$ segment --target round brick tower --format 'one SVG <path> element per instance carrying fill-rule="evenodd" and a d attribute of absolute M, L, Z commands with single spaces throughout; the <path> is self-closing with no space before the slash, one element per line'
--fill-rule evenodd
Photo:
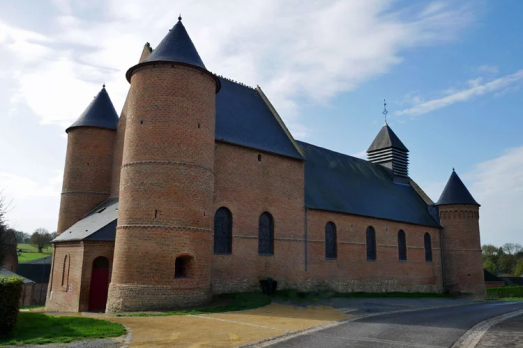
<path fill-rule="evenodd" d="M 58 235 L 78 221 L 87 213 L 110 196 L 111 184 L 111 174 L 113 162 L 114 145 L 118 120 L 117 114 L 104 85 L 102 89 L 75 123 L 66 129 L 68 140 L 58 225 L 57 230 Z"/>
<path fill-rule="evenodd" d="M 212 249 L 212 208 L 214 177 L 215 111 L 215 95 L 220 87 L 219 80 L 206 69 L 180 19 L 157 47 L 144 61 L 129 69 L 127 77 L 131 84 L 128 98 L 126 128 L 120 184 L 120 199 L 113 269 L 107 306 L 107 312 L 167 309 L 202 304 L 211 299 L 210 272 Z"/>
<path fill-rule="evenodd" d="M 442 234 L 442 245 L 445 287 L 448 292 L 472 293 L 476 296 L 485 297 L 485 287 L 479 225 L 479 206 L 454 170 L 438 202 L 440 221 L 443 227 Z"/>

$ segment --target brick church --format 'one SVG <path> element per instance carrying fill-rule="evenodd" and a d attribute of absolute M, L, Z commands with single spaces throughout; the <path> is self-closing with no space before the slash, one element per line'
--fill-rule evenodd
<path fill-rule="evenodd" d="M 485 292 L 479 230 L 479 206 L 454 170 L 438 202 L 434 203 L 408 175 L 408 149 L 386 123 L 367 150 L 368 161 L 295 140 L 260 87 L 252 88 L 208 72 L 180 19 L 154 50 L 146 43 L 138 63 L 125 73 L 131 87 L 119 118 L 104 86 L 79 119 L 67 128 L 68 140 L 57 237 L 54 241 L 52 271 L 46 306 L 51 311 L 102 311 L 113 312 L 170 309 L 205 304 L 215 294 L 260 290 L 260 281 L 270 277 L 277 281 L 279 289 L 382 292 L 463 292 L 483 296 Z"/>

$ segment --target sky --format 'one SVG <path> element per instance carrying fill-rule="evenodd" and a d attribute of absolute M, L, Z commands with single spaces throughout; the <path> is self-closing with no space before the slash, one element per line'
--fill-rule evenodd
<path fill-rule="evenodd" d="M 207 68 L 216 73 L 251 86 L 261 86 L 296 139 L 361 158 L 383 124 L 383 98 L 387 99 L 388 123 L 410 151 L 410 175 L 435 202 L 454 168 L 480 205 L 481 243 L 500 245 L 510 242 L 523 244 L 523 229 L 519 219 L 523 209 L 523 111 L 523 24 L 519 15 L 523 12 L 523 2 L 518 0 L 454 0 L 450 1 L 338 0 L 226 0 L 201 1 L 195 0 L 26 0 L 12 1 L 0 0 L 0 190 L 10 205 L 7 215 L 9 226 L 30 233 L 40 227 L 56 231 L 67 138 L 64 129 L 77 119 L 104 83 L 117 110 L 121 110 L 129 86 L 124 73 L 138 61 L 144 44 L 148 42 L 155 47 L 182 14 L 184 24 Z"/>

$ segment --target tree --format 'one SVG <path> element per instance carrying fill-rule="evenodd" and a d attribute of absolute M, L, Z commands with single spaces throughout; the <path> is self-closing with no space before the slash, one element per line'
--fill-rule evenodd
<path fill-rule="evenodd" d="M 49 231 L 43 228 L 38 228 L 33 234 L 31 237 L 30 241 L 31 245 L 32 245 L 38 248 L 39 252 L 42 253 L 43 248 L 49 246 L 52 239 L 53 239 Z"/>
<path fill-rule="evenodd" d="M 491 273 L 495 275 L 499 272 L 497 272 L 497 267 L 495 263 L 490 260 L 487 260 L 483 262 L 483 268 L 490 272 Z"/>
<path fill-rule="evenodd" d="M 2 193 L 0 190 L 0 269 L 3 265 L 4 261 L 7 251 L 7 247 L 5 241 L 6 234 L 7 230 L 7 226 L 5 220 L 6 209 L 7 207 L 5 202 L 5 198 L 1 195 Z"/>
<path fill-rule="evenodd" d="M 9 230 L 13 231 L 17 242 L 20 244 L 27 243 L 30 239 L 30 235 L 27 233 L 10 228 Z"/>
<path fill-rule="evenodd" d="M 523 275 L 523 259 L 520 259 L 517 263 L 514 269 L 514 276 L 519 277 Z"/>
<path fill-rule="evenodd" d="M 482 253 L 485 259 L 485 257 L 497 256 L 499 248 L 493 245 L 488 244 L 482 246 Z"/>
<path fill-rule="evenodd" d="M 504 254 L 499 257 L 498 263 L 497 265 L 499 269 L 503 274 L 507 274 L 509 275 L 513 274 L 517 261 L 514 255 L 506 254 Z"/>
<path fill-rule="evenodd" d="M 506 243 L 502 246 L 502 250 L 507 254 L 514 255 L 518 253 L 523 250 L 523 248 L 520 244 L 516 243 Z"/>

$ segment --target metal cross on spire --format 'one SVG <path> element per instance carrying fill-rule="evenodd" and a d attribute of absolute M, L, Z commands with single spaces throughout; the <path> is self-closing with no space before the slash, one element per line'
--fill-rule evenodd
<path fill-rule="evenodd" d="M 384 109 L 382 113 L 384 115 L 385 123 L 386 125 L 387 121 L 387 116 L 388 112 L 386 108 L 387 104 L 385 98 L 384 100 Z"/>

